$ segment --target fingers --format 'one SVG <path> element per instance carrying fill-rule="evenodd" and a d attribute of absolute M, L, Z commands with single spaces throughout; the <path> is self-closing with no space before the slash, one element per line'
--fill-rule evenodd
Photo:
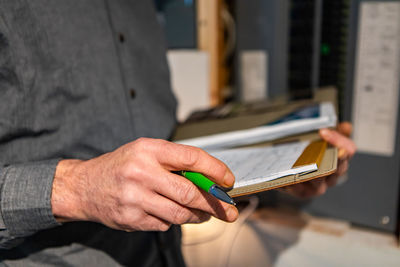
<path fill-rule="evenodd" d="M 134 230 L 145 231 L 166 231 L 170 228 L 171 224 L 171 223 L 165 221 L 157 217 L 150 215 L 146 215 L 144 219 L 146 222 L 146 224 L 145 225 L 141 224 L 138 224 L 138 226 L 132 229 L 130 225 L 126 230 L 130 231 Z"/>
<path fill-rule="evenodd" d="M 205 151 L 195 147 L 177 144 L 169 142 L 163 142 L 159 148 L 160 153 L 156 153 L 159 163 L 168 169 L 173 171 L 182 170 L 199 172 L 206 176 L 218 184 L 225 187 L 232 187 L 234 183 L 234 175 L 224 163 L 205 152 Z"/>
<path fill-rule="evenodd" d="M 343 160 L 349 157 L 347 151 L 345 149 L 341 148 L 339 148 L 338 153 L 338 158 L 339 160 Z"/>
<path fill-rule="evenodd" d="M 322 139 L 326 140 L 330 144 L 339 148 L 338 157 L 339 159 L 337 171 L 333 174 L 326 177 L 316 179 L 306 182 L 286 187 L 284 191 L 290 194 L 298 197 L 307 198 L 316 196 L 324 194 L 329 187 L 336 185 L 338 178 L 347 172 L 349 159 L 353 156 L 356 150 L 356 146 L 352 140 L 348 138 L 351 134 L 352 130 L 352 126 L 351 123 L 345 122 L 338 124 L 337 131 L 326 129 L 321 129 L 319 133 Z"/>
<path fill-rule="evenodd" d="M 319 178 L 310 181 L 293 185 L 286 187 L 284 191 L 290 194 L 291 195 L 301 198 L 309 198 L 322 195 L 326 192 L 329 186 L 327 182 L 326 178 Z"/>
<path fill-rule="evenodd" d="M 231 222 L 237 219 L 238 213 L 236 207 L 221 201 L 201 189 L 185 178 L 164 170 L 157 170 L 158 176 L 163 178 L 153 182 L 153 190 L 158 193 L 175 202 L 181 206 L 191 209 L 195 209 L 206 213 L 225 221 Z M 178 207 L 174 207 L 173 209 Z"/>
<path fill-rule="evenodd" d="M 126 177 L 126 181 L 130 186 L 124 188 L 128 208 L 138 210 L 142 208 L 144 212 L 161 220 L 172 224 L 194 223 L 204 221 L 213 216 L 225 221 L 232 222 L 238 218 L 238 210 L 233 206 L 220 201 L 208 193 L 199 188 L 186 178 L 172 173 L 173 170 L 187 170 L 200 172 L 216 182 L 225 186 L 233 186 L 234 176 L 225 164 L 209 155 L 203 150 L 193 147 L 176 144 L 162 140 L 142 138 L 130 144 L 124 152 L 128 157 L 123 166 L 123 171 L 118 172 L 118 177 Z M 144 217 L 140 214 L 135 217 Z M 139 197 L 145 194 L 147 197 Z"/>
<path fill-rule="evenodd" d="M 353 141 L 352 140 L 336 131 L 327 129 L 321 129 L 319 133 L 320 133 L 321 138 L 325 140 L 332 145 L 338 148 L 339 148 L 339 157 L 342 159 L 347 157 L 351 158 L 355 153 L 356 151 L 356 147 Z"/>
<path fill-rule="evenodd" d="M 340 176 L 344 175 L 347 171 L 349 166 L 349 160 L 345 159 L 346 160 L 339 160 L 337 169 L 336 173 L 339 177 Z"/>
<path fill-rule="evenodd" d="M 137 231 L 167 231 L 172 224 L 163 219 L 148 213 L 147 214 L 144 210 L 133 212 L 127 208 L 124 213 L 121 214 L 116 218 L 114 223 L 109 224 L 109 226 L 116 229 L 123 230 L 128 232 Z"/>
<path fill-rule="evenodd" d="M 341 123 L 337 126 L 337 128 L 338 132 L 348 137 L 350 137 L 352 132 L 352 124 L 349 122 L 343 122 Z"/>
<path fill-rule="evenodd" d="M 153 194 L 152 198 L 145 201 L 148 203 L 144 203 L 145 209 L 147 213 L 152 215 L 165 221 L 174 224 L 197 223 L 207 221 L 210 217 L 210 215 L 206 213 L 199 210 L 187 208 L 177 203 L 159 195 Z M 162 207 L 162 209 L 159 208 Z"/>
<path fill-rule="evenodd" d="M 304 185 L 301 183 L 297 184 L 296 184 L 281 188 L 279 188 L 279 190 L 289 194 L 293 196 L 301 198 L 302 196 L 303 198 L 302 193 L 304 190 Z"/>
<path fill-rule="evenodd" d="M 325 182 L 328 188 L 336 185 L 340 177 L 346 173 L 348 169 L 348 160 L 340 160 L 338 166 L 337 171 L 333 174 L 330 175 L 325 178 Z"/>
<path fill-rule="evenodd" d="M 337 170 L 334 174 L 324 177 L 316 179 L 306 182 L 286 187 L 284 191 L 292 195 L 303 198 L 308 198 L 317 196 L 321 195 L 325 193 L 329 187 L 335 186 L 340 176 L 346 173 L 348 168 L 348 160 L 340 160 L 338 166 Z"/>
<path fill-rule="evenodd" d="M 326 177 L 315 179 L 308 182 L 303 183 L 304 186 L 303 189 L 305 195 L 310 197 L 313 196 L 317 196 L 321 195 L 325 193 L 329 187 L 335 186 L 337 182 L 339 178 L 339 177 L 346 173 L 348 168 L 348 160 L 339 160 L 337 171 L 333 174 Z"/>
<path fill-rule="evenodd" d="M 321 178 L 320 178 L 309 181 L 310 189 L 311 192 L 312 190 L 312 194 L 316 196 L 322 195 L 327 191 L 328 187 L 325 177 Z"/>
<path fill-rule="evenodd" d="M 337 171 L 333 174 L 330 175 L 325 178 L 325 182 L 328 188 L 336 185 L 340 177 L 346 173 L 348 169 L 348 166 L 349 162 L 346 158 L 345 160 L 339 160 Z"/>
<path fill-rule="evenodd" d="M 348 122 L 341 122 L 337 127 L 337 131 L 343 135 L 347 137 L 350 137 L 352 132 L 352 124 Z M 338 157 L 340 159 L 344 159 L 348 156 L 347 153 L 346 149 L 342 148 L 340 150 L 339 148 Z M 353 155 L 349 155 L 350 157 Z"/>
<path fill-rule="evenodd" d="M 303 183 L 302 182 L 302 187 L 300 192 L 299 193 L 300 197 L 305 198 L 307 198 L 319 196 L 325 194 L 328 188 L 325 178 L 319 178 Z"/>

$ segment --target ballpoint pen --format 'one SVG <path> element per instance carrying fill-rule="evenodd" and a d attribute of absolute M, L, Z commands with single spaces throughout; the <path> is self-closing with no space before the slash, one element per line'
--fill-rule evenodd
<path fill-rule="evenodd" d="M 196 185 L 220 200 L 232 205 L 237 205 L 234 201 L 223 189 L 200 173 L 187 171 L 178 171 L 176 173 L 188 179 Z"/>

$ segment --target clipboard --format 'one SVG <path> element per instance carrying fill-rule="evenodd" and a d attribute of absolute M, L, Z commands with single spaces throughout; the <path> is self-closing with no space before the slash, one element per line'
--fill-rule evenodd
<path fill-rule="evenodd" d="M 326 142 L 318 140 L 311 143 L 303 152 L 296 162 L 294 166 L 309 162 L 317 161 L 318 169 L 312 173 L 291 175 L 268 181 L 246 186 L 235 188 L 227 192 L 231 197 L 235 197 L 247 195 L 279 188 L 308 181 L 329 175 L 337 171 L 337 148 L 327 146 Z M 316 148 L 312 148 L 316 144 L 318 144 Z M 322 142 L 325 145 L 319 146 Z"/>
<path fill-rule="evenodd" d="M 267 108 L 263 107 L 261 111 L 254 110 L 250 113 L 240 114 L 234 117 L 222 118 L 215 118 L 198 122 L 193 122 L 181 125 L 176 129 L 173 140 L 178 140 L 212 134 L 224 131 L 238 130 L 255 126 L 275 121 L 284 115 L 292 112 L 302 106 L 328 100 L 336 103 L 336 90 L 332 89 L 328 89 L 319 91 L 314 99 L 292 102 L 277 103 L 271 102 Z M 338 153 L 337 148 L 328 146 L 325 142 L 325 146 L 312 149 L 305 149 L 299 158 L 297 164 L 305 163 L 308 159 L 318 157 L 318 170 L 310 173 L 291 175 L 272 180 L 235 188 L 227 192 L 231 197 L 235 197 L 257 193 L 303 182 L 333 174 L 337 168 L 337 157 Z M 247 147 L 270 146 L 275 144 L 299 141 L 310 141 L 310 145 L 321 140 L 317 131 L 313 131 L 283 138 L 276 140 L 245 146 Z"/>

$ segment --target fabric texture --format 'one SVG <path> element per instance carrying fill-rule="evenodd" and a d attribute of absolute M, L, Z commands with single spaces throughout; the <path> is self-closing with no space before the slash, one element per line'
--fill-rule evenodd
<path fill-rule="evenodd" d="M 137 232 L 129 233 L 113 230 L 97 223 L 81 222 L 58 224 L 51 213 L 51 188 L 56 166 L 60 159 L 88 159 L 113 150 L 140 137 L 169 139 L 174 127 L 176 101 L 171 91 L 163 34 L 157 22 L 152 2 L 147 0 L 11 0 L 0 0 L 0 226 L 0 258 L 5 265 L 16 266 L 184 266 L 180 248 L 180 228 L 175 226 L 166 232 Z"/>

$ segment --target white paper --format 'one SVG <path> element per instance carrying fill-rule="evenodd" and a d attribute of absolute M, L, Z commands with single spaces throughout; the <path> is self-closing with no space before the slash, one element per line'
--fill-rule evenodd
<path fill-rule="evenodd" d="M 209 150 L 234 147 L 278 139 L 283 137 L 306 132 L 326 127 L 332 127 L 336 125 L 336 116 L 332 103 L 325 102 L 320 104 L 320 116 L 317 118 L 310 118 L 285 122 L 273 125 L 262 126 L 249 129 L 241 130 L 195 138 L 188 139 L 177 141 L 176 143 L 184 144 L 198 147 Z"/>
<path fill-rule="evenodd" d="M 293 165 L 302 153 L 309 143 L 309 141 L 299 142 L 277 145 L 269 147 L 241 148 L 225 150 L 217 152 L 211 152 L 212 155 L 225 163 L 231 169 L 235 176 L 236 180 L 234 186 L 236 188 L 244 186 L 272 180 L 282 177 L 295 174 L 313 171 L 317 170 L 317 164 L 312 164 L 298 168 L 292 168 Z"/>
<path fill-rule="evenodd" d="M 400 2 L 363 2 L 361 6 L 357 47 L 353 108 L 354 133 L 353 137 L 359 152 L 364 152 L 387 156 L 393 155 L 395 146 L 399 91 L 400 61 Z"/>

